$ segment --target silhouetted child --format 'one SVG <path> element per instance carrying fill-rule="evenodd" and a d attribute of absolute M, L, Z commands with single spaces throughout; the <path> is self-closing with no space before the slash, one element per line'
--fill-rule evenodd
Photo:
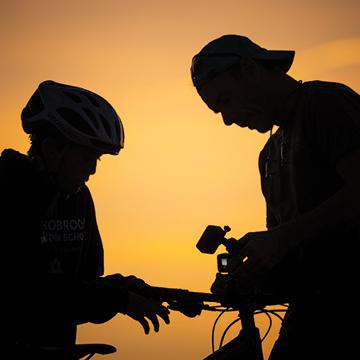
<path fill-rule="evenodd" d="M 142 324 L 146 334 L 150 330 L 148 319 L 152 322 L 156 332 L 159 328 L 159 317 L 169 324 L 168 309 L 157 302 L 149 300 L 131 291 L 147 285 L 144 281 L 133 276 L 125 277 L 119 274 L 103 276 L 104 270 L 103 247 L 96 220 L 94 204 L 89 190 L 85 183 L 96 171 L 97 160 L 104 154 L 117 155 L 124 145 L 124 131 L 122 123 L 113 107 L 102 97 L 88 90 L 51 81 L 43 81 L 38 87 L 21 113 L 23 130 L 30 135 L 31 145 L 27 156 L 9 148 L 3 151 L 0 158 L 1 204 L 2 210 L 1 223 L 3 255 L 6 266 L 2 290 L 5 315 L 3 325 L 7 347 L 12 354 L 19 348 L 45 346 L 67 346 L 75 344 L 77 325 L 88 322 L 104 323 L 119 313 L 125 314 Z"/>

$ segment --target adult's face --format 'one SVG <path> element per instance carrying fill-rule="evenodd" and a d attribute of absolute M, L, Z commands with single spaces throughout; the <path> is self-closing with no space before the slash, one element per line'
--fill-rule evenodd
<path fill-rule="evenodd" d="M 206 83 L 198 91 L 202 99 L 208 106 L 212 110 L 216 113 L 221 113 L 225 125 L 229 125 L 234 124 L 264 133 L 270 130 L 274 124 L 271 116 L 272 108 L 272 103 L 267 70 L 262 67 L 251 60 L 247 60 L 242 62 L 236 69 L 232 69 L 221 73 Z"/>

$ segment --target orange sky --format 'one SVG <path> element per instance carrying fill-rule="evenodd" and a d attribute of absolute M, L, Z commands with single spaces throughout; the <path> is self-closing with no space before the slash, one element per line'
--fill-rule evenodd
<path fill-rule="evenodd" d="M 103 235 L 107 273 L 119 272 L 136 275 L 155 285 L 185 288 L 207 292 L 216 272 L 216 257 L 198 253 L 195 244 L 207 224 L 231 225 L 233 237 L 239 237 L 249 231 L 264 230 L 264 208 L 257 171 L 257 156 L 268 135 L 262 135 L 239 128 L 223 126 L 221 119 L 206 108 L 192 87 L 189 72 L 191 58 L 207 41 L 226 33 L 236 33 L 248 36 L 265 48 L 296 50 L 295 62 L 289 74 L 298 79 L 306 80 L 317 79 L 344 82 L 360 92 L 360 3 L 355 0 L 234 1 L 96 0 L 79 1 L 3 0 L 0 5 L 0 42 L 1 46 L 0 91 L 0 134 L 1 148 L 12 147 L 25 152 L 29 144 L 20 127 L 20 111 L 40 80 L 49 79 L 86 87 L 101 94 L 113 104 L 123 120 L 126 133 L 125 148 L 118 157 L 105 156 L 99 164 L 97 175 L 88 182 L 96 204 L 99 227 Z M 210 342 L 211 328 L 215 315 L 206 313 L 193 320 L 173 312 L 171 326 L 163 327 L 159 334 L 143 335 L 141 326 L 122 316 L 104 325 L 85 325 L 80 328 L 79 342 L 100 341 L 115 344 L 122 360 L 141 359 L 147 353 L 150 359 L 171 359 L 200 359 L 211 352 Z M 264 345 L 266 357 L 276 334 L 276 325 L 268 341 Z M 266 323 L 259 320 L 259 325 L 263 330 Z M 107 356 L 111 360 L 118 356 Z"/>

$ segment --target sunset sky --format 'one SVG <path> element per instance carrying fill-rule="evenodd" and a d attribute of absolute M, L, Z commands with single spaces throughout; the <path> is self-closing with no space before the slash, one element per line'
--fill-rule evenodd
<path fill-rule="evenodd" d="M 265 209 L 260 187 L 257 165 L 258 154 L 269 135 L 235 127 L 224 126 L 219 115 L 212 113 L 201 101 L 191 83 L 189 70 L 192 57 L 209 41 L 224 34 L 243 34 L 267 49 L 297 51 L 289 75 L 299 80 L 322 80 L 344 82 L 360 93 L 360 2 L 356 0 L 262 0 L 258 1 L 224 0 L 173 1 L 163 0 L 64 0 L 60 1 L 30 0 L 1 0 L 0 5 L 0 44 L 1 48 L 0 87 L 0 137 L 1 149 L 10 147 L 26 153 L 29 143 L 20 125 L 20 112 L 39 82 L 48 79 L 84 87 L 97 92 L 113 104 L 123 121 L 125 129 L 125 148 L 118 157 L 104 156 L 99 164 L 97 174 L 88 182 L 96 205 L 98 224 L 104 241 L 106 274 L 119 272 L 125 275 L 133 274 L 154 285 L 208 292 L 216 272 L 216 256 L 200 254 L 194 245 L 208 224 L 232 227 L 231 236 L 238 238 L 250 231 L 264 230 L 265 224 Z M 205 313 L 193 320 L 172 312 L 170 325 L 161 327 L 160 333 L 145 336 L 140 325 L 121 315 L 103 325 L 84 325 L 80 327 L 78 342 L 106 342 L 117 346 L 118 354 L 104 358 L 125 360 L 144 359 L 200 360 L 211 353 L 211 327 L 217 314 Z M 275 325 L 263 348 L 267 357 L 279 324 L 274 319 Z M 218 336 L 236 316 L 235 312 L 219 325 Z M 258 325 L 263 333 L 266 328 L 266 319 L 259 318 Z"/>

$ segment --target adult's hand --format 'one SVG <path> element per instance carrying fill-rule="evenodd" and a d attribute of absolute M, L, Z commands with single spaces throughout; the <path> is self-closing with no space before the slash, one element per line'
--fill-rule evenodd
<path fill-rule="evenodd" d="M 236 281 L 238 286 L 247 288 L 259 284 L 274 267 L 276 265 L 282 261 L 294 246 L 291 238 L 287 229 L 279 227 L 268 231 L 254 232 L 247 233 L 244 237 L 238 240 L 242 245 L 241 249 L 237 254 L 233 256 L 229 262 L 229 276 L 227 281 Z"/>
<path fill-rule="evenodd" d="M 223 295 L 226 293 L 228 284 L 228 275 L 217 273 L 214 281 L 212 284 L 210 289 L 211 293 L 219 295 Z"/>
<path fill-rule="evenodd" d="M 158 332 L 160 327 L 159 318 L 160 316 L 166 324 L 170 323 L 169 315 L 170 311 L 164 306 L 160 302 L 149 299 L 146 298 L 133 292 L 129 291 L 128 296 L 128 303 L 127 308 L 125 314 L 141 324 L 144 330 L 145 334 L 149 334 L 150 330 L 149 320 L 152 324 L 155 332 Z"/>

